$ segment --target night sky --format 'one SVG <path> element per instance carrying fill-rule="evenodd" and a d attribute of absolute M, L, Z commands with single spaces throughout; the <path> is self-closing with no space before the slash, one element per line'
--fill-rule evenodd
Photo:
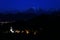
<path fill-rule="evenodd" d="M 59 9 L 60 7 L 60 0 L 0 0 L 0 10 L 21 10 L 19 11 L 24 10 L 31 8 L 32 7 L 37 8 L 41 8 L 46 10 L 47 9 L 54 8 L 55 9 Z"/>

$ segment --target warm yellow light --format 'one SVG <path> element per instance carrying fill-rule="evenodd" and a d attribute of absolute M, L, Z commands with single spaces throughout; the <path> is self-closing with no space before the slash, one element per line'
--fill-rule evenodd
<path fill-rule="evenodd" d="M 17 33 L 20 33 L 20 31 L 18 30 L 14 31 Z"/>
<path fill-rule="evenodd" d="M 30 31 L 26 30 L 26 33 L 29 34 L 29 32 Z"/>
<path fill-rule="evenodd" d="M 24 33 L 23 29 L 22 32 L 23 33 Z"/>
<path fill-rule="evenodd" d="M 35 36 L 37 32 L 34 32 L 34 34 Z"/>

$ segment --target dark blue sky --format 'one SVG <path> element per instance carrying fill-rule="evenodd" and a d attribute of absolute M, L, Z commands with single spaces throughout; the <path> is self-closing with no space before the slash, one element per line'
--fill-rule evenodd
<path fill-rule="evenodd" d="M 13 9 L 21 10 L 25 10 L 32 7 L 39 8 L 39 7 L 43 9 L 51 9 L 49 8 L 59 9 L 60 7 L 60 0 L 0 0 L 0 11 L 1 9 L 4 10 L 8 10 L 12 9 L 15 10 Z"/>

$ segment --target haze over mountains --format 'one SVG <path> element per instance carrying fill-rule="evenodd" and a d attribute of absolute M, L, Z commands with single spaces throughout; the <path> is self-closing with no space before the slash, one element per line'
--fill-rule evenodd
<path fill-rule="evenodd" d="M 44 12 L 52 11 L 56 11 L 60 9 L 56 9 L 52 8 L 47 10 L 45 9 L 46 10 L 39 8 L 35 8 L 33 7 L 22 11 L 21 10 L 13 9 L 0 9 L 0 13 L 6 14 L 7 13 L 14 13 L 14 14 L 18 12 L 33 12 L 31 13 L 35 12 L 33 13 L 39 12 L 41 12 L 46 11 Z M 37 14 L 38 14 L 39 13 L 37 13 Z"/>
<path fill-rule="evenodd" d="M 27 10 L 22 12 L 17 10 L 9 10 L 4 12 L 4 9 L 3 12 L 1 10 L 0 15 L 0 21 L 3 20 L 11 20 L 9 21 L 16 20 L 25 20 L 32 19 L 34 17 L 39 16 L 43 14 L 46 15 L 44 14 L 49 15 L 50 15 L 54 13 L 57 13 L 59 11 L 60 11 L 60 10 L 56 10 L 51 9 L 47 11 L 42 9 L 37 9 L 31 8 Z"/>

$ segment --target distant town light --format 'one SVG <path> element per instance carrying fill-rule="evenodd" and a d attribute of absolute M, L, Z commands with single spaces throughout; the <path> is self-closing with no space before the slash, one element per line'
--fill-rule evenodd
<path fill-rule="evenodd" d="M 34 35 L 36 35 L 38 31 L 36 31 L 38 30 L 34 31 Z"/>
<path fill-rule="evenodd" d="M 18 30 L 14 31 L 17 33 L 20 33 L 20 31 Z"/>
<path fill-rule="evenodd" d="M 24 33 L 23 29 L 21 33 Z"/>
<path fill-rule="evenodd" d="M 26 30 L 26 33 L 29 34 L 29 32 L 30 31 Z"/>
<path fill-rule="evenodd" d="M 13 28 L 11 26 L 10 29 L 11 33 L 14 33 Z"/>
<path fill-rule="evenodd" d="M 34 34 L 35 36 L 37 32 L 35 30 Z"/>

